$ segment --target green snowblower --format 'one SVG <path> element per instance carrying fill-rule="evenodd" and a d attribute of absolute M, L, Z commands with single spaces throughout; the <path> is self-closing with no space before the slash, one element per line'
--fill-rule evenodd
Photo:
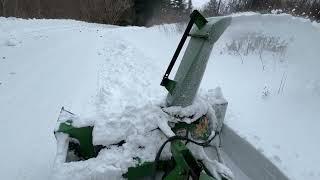
<path fill-rule="evenodd" d="M 222 101 L 211 103 L 209 108 L 214 109 L 198 117 L 194 114 L 181 114 L 183 110 L 192 106 L 198 106 L 194 104 L 199 87 L 206 68 L 207 63 L 215 43 L 225 31 L 231 22 L 231 17 L 223 17 L 205 18 L 196 10 L 190 15 L 190 20 L 179 44 L 161 82 L 161 86 L 165 87 L 169 91 L 166 100 L 165 112 L 175 118 L 180 118 L 180 121 L 163 126 L 159 126 L 159 130 L 168 138 L 157 151 L 153 161 L 146 161 L 138 157 L 134 157 L 140 162 L 133 166 L 128 168 L 127 171 L 122 173 L 122 178 L 131 180 L 148 179 L 181 180 L 198 180 L 233 179 L 233 175 L 226 170 L 221 172 L 224 162 L 220 150 L 220 146 L 215 146 L 217 161 L 213 161 L 204 156 L 200 153 L 195 153 L 194 149 L 198 149 L 202 150 L 208 147 L 213 147 L 212 144 L 221 144 L 221 138 L 227 136 L 220 134 L 223 128 L 227 132 L 231 130 L 222 126 L 228 103 L 226 101 Z M 93 144 L 93 126 L 85 127 L 78 127 L 73 124 L 78 119 L 74 114 L 62 108 L 55 133 L 57 138 L 58 146 L 67 146 L 58 153 L 61 161 L 65 163 L 80 160 L 84 161 L 96 157 L 104 146 Z M 190 37 L 189 43 L 182 58 L 180 65 L 173 80 L 168 78 L 178 57 L 188 37 Z M 281 174 L 277 176 L 261 175 L 262 179 L 275 179 L 271 177 L 282 177 L 276 179 L 285 180 L 284 176 L 269 164 L 264 170 L 272 170 L 272 174 Z M 161 159 L 161 154 L 164 148 L 170 145 L 171 158 L 165 159 Z M 250 176 L 248 180 L 259 176 L 249 170 L 245 170 Z M 248 177 L 238 173 L 234 173 L 235 176 Z M 187 122 L 182 119 L 194 119 Z M 243 160 L 243 163 L 248 164 L 247 160 Z M 214 122 L 220 122 L 215 127 Z M 239 173 L 243 171 L 240 167 Z M 261 172 L 261 170 L 256 170 L 256 172 Z M 120 145 L 125 142 L 119 142 Z M 216 172 L 214 168 L 219 169 Z M 170 127 L 169 131 L 166 127 Z M 243 167 L 246 169 L 248 165 Z"/>

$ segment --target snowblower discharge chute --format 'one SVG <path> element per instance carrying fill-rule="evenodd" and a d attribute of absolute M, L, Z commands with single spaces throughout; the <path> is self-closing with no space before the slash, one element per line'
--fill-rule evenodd
<path fill-rule="evenodd" d="M 223 101 L 211 103 L 203 103 L 199 105 L 195 103 L 196 95 L 206 68 L 207 63 L 215 42 L 217 41 L 230 24 L 232 17 L 225 17 L 205 18 L 196 10 L 190 15 L 190 20 L 176 51 L 161 82 L 161 86 L 163 86 L 169 91 L 166 100 L 166 106 L 162 107 L 164 112 L 175 118 L 180 118 L 178 122 L 159 125 L 159 128 L 167 138 L 158 151 L 153 162 L 143 160 L 138 157 L 140 163 L 133 167 L 129 167 L 127 171 L 122 177 L 130 180 L 134 180 L 150 178 L 157 179 L 161 176 L 164 180 L 187 180 L 191 179 L 198 180 L 233 179 L 232 173 L 227 171 L 216 170 L 223 166 L 223 162 L 210 160 L 203 151 L 203 147 L 208 147 L 215 141 L 219 141 L 219 131 L 221 130 L 227 106 L 227 102 Z M 103 146 L 99 146 L 93 145 L 92 134 L 94 127 L 77 127 L 72 124 L 78 119 L 72 113 L 62 109 L 55 132 L 58 145 L 63 143 L 67 144 L 64 152 L 57 152 L 65 155 L 60 161 L 69 162 L 75 158 L 81 160 L 85 160 L 96 157 Z M 168 77 L 188 37 L 190 37 L 190 40 L 173 81 Z M 194 112 L 193 114 L 183 113 L 186 108 L 202 106 L 202 105 L 206 107 L 206 112 Z M 161 159 L 161 154 L 165 146 L 170 144 L 171 159 Z M 204 105 L 210 104 L 209 108 Z"/>

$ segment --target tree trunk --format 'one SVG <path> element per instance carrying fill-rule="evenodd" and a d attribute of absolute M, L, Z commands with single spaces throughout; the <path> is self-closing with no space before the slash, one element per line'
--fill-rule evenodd
<path fill-rule="evenodd" d="M 41 0 L 38 0 L 38 14 L 37 12 L 38 16 L 37 14 L 38 18 L 41 18 Z"/>
<path fill-rule="evenodd" d="M 14 16 L 19 17 L 19 0 L 15 0 L 14 12 Z"/>
<path fill-rule="evenodd" d="M 6 4 L 7 0 L 1 0 L 0 2 L 1 4 L 2 14 L 0 14 L 1 15 L 5 17 L 6 17 Z"/>
<path fill-rule="evenodd" d="M 221 14 L 219 13 L 221 4 L 221 0 L 219 0 L 219 2 L 217 8 L 217 15 Z"/>

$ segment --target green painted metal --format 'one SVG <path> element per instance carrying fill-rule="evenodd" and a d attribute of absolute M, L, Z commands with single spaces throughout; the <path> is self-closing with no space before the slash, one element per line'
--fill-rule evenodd
<path fill-rule="evenodd" d="M 165 180 L 188 180 L 188 175 L 186 171 L 184 171 L 184 169 L 180 166 L 177 165 L 164 179 Z"/>
<path fill-rule="evenodd" d="M 190 20 L 185 31 L 184 32 L 182 37 L 174 54 L 166 71 L 166 72 L 163 77 L 160 85 L 166 87 L 166 89 L 170 92 L 168 93 L 172 93 L 172 91 L 175 87 L 176 82 L 169 79 L 169 76 L 171 72 L 173 67 L 176 62 L 184 44 L 185 43 L 194 24 L 200 29 L 205 26 L 206 23 L 208 22 L 205 17 L 204 17 L 196 10 L 195 10 L 191 13 L 190 18 Z"/>
<path fill-rule="evenodd" d="M 171 90 L 167 97 L 167 106 L 180 106 L 185 107 L 191 105 L 197 92 L 201 82 L 204 73 L 206 68 L 207 63 L 215 42 L 216 42 L 231 23 L 231 17 L 217 17 L 207 19 L 208 23 L 204 24 L 200 30 L 196 25 L 191 31 L 190 34 L 191 38 L 175 77 L 174 80 L 176 83 L 173 90 Z"/>
<path fill-rule="evenodd" d="M 193 12 L 190 17 L 192 19 L 194 19 L 194 22 L 199 29 L 201 29 L 206 25 L 208 21 L 206 19 L 203 15 L 198 12 L 200 11 L 196 11 L 197 10 L 193 11 Z"/>
<path fill-rule="evenodd" d="M 171 152 L 174 159 L 176 163 L 176 166 L 179 171 L 180 176 L 187 177 L 190 175 L 197 177 L 199 177 L 201 170 L 202 172 L 202 168 L 200 165 L 194 157 L 190 151 L 182 141 L 178 140 L 171 143 Z"/>
<path fill-rule="evenodd" d="M 123 177 L 128 179 L 129 180 L 136 180 L 141 179 L 145 177 L 151 177 L 156 173 L 155 170 L 155 163 L 153 162 L 145 162 L 140 164 L 139 164 L 135 167 L 129 167 L 127 173 L 123 174 Z M 170 171 L 173 167 L 174 169 L 175 162 L 172 160 L 162 160 L 158 162 L 156 171 L 160 171 L 165 172 Z"/>
<path fill-rule="evenodd" d="M 182 37 L 174 54 L 162 80 L 160 85 L 165 87 L 169 92 L 170 93 L 172 93 L 173 89 L 175 88 L 176 82 L 169 79 L 169 76 L 176 61 L 183 47 L 184 43 L 185 43 L 194 24 L 200 29 L 203 28 L 208 21 L 196 10 L 195 10 L 191 13 L 190 18 L 190 20 Z"/>
<path fill-rule="evenodd" d="M 123 177 L 128 179 L 129 180 L 135 180 L 140 179 L 146 177 L 150 177 L 155 173 L 154 164 L 153 162 L 146 162 L 142 164 L 137 166 L 138 167 L 129 167 L 127 173 L 123 175 Z"/>
<path fill-rule="evenodd" d="M 171 147 L 172 159 L 170 160 L 161 161 L 157 163 L 157 169 L 155 169 L 155 162 L 146 162 L 136 166 L 137 167 L 132 167 L 128 168 L 128 172 L 122 176 L 130 180 L 137 180 L 142 179 L 148 177 L 153 177 L 156 172 L 161 171 L 165 173 L 164 180 L 188 180 L 191 175 L 197 179 L 202 176 L 203 180 L 215 180 L 214 178 L 208 179 L 209 175 L 206 176 L 202 174 L 206 174 L 203 168 L 203 165 L 195 159 L 190 151 L 182 141 L 176 140 L 171 143 Z"/>
<path fill-rule="evenodd" d="M 90 127 L 84 127 L 78 128 L 73 126 L 72 124 L 72 120 L 69 120 L 65 122 L 60 124 L 59 127 L 59 129 L 55 132 L 60 132 L 68 134 L 71 138 L 77 139 L 79 142 L 79 151 L 78 153 L 80 154 L 82 158 L 87 159 L 97 156 L 92 142 L 92 135 L 93 127 L 89 126 Z"/>
<path fill-rule="evenodd" d="M 168 91 L 169 93 L 173 93 L 174 88 L 175 89 L 177 82 L 176 82 L 172 80 L 168 79 L 165 81 L 167 81 L 165 85 L 165 87 Z"/>

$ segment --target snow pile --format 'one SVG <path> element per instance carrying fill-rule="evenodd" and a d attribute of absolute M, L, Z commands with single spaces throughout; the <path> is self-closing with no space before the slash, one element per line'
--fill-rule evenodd
<path fill-rule="evenodd" d="M 112 179 L 121 179 L 122 174 L 127 172 L 128 167 L 133 167 L 142 162 L 148 161 L 153 162 L 157 151 L 165 140 L 167 139 L 163 133 L 157 129 L 157 120 L 161 119 L 167 122 L 168 116 L 163 112 L 159 106 L 151 105 L 147 105 L 146 107 L 140 108 L 131 107 L 126 109 L 123 113 L 110 115 L 110 117 L 94 117 L 96 124 L 95 122 L 93 133 L 93 142 L 97 145 L 105 145 L 107 148 L 102 149 L 97 157 L 86 161 L 66 163 L 56 161 L 53 173 L 52 179 L 67 179 L 74 178 L 75 174 L 72 172 L 77 172 L 76 175 L 79 179 L 93 179 L 91 178 L 101 179 L 105 178 Z M 168 146 L 163 152 L 162 157 L 168 159 L 171 155 Z M 118 145 L 119 141 L 124 141 L 124 144 Z M 74 122 L 78 121 L 76 118 Z M 63 156 L 66 154 L 60 154 Z"/>
<path fill-rule="evenodd" d="M 97 52 L 104 44 L 100 35 L 104 34 L 104 30 L 113 27 L 66 20 L 24 20 L 12 18 L 0 18 L 0 108 L 1 134 L 0 139 L 6 144 L 0 148 L 0 157 L 2 161 L 0 168 L 0 179 L 27 179 L 32 180 L 49 179 L 56 154 L 56 141 L 53 132 L 61 107 L 65 106 L 80 115 L 89 111 L 92 104 L 92 95 L 96 94 L 97 73 L 99 58 Z M 24 43 L 14 47 L 10 47 L 3 44 L 11 36 Z"/>
<path fill-rule="evenodd" d="M 155 60 L 145 55 L 142 50 L 122 39 L 122 35 L 119 35 L 114 32 L 110 32 L 106 39 L 105 46 L 99 53 L 103 59 L 99 65 L 97 85 L 98 91 L 95 102 L 96 110 L 98 114 L 104 114 L 108 115 L 112 113 L 120 113 L 128 107 L 141 107 L 148 103 L 157 103 L 163 99 L 162 97 L 165 95 L 165 91 L 161 89 L 156 81 L 158 77 L 162 72 Z M 131 28 L 134 30 L 139 30 L 144 28 Z"/>
<path fill-rule="evenodd" d="M 94 118 L 100 122 L 95 125 L 93 135 L 94 144 L 106 145 L 106 148 L 101 150 L 97 157 L 86 161 L 63 163 L 60 161 L 56 161 L 53 173 L 51 179 L 68 179 L 72 178 L 81 179 L 121 179 L 122 175 L 127 172 L 128 167 L 133 167 L 142 162 L 149 161 L 149 162 L 154 161 L 155 155 L 157 151 L 165 140 L 167 139 L 162 132 L 157 129 L 157 124 L 155 119 L 166 115 L 166 114 L 159 112 L 160 108 L 159 109 L 151 106 L 140 109 L 128 109 L 122 114 L 118 115 L 114 114 L 113 119 L 102 119 Z M 163 152 L 162 157 L 168 159 L 171 155 L 168 146 Z M 65 156 L 65 154 L 58 154 L 57 158 L 61 160 L 61 156 Z M 123 140 L 125 144 L 119 145 L 116 144 Z M 153 115 L 156 117 L 151 117 Z"/>
<path fill-rule="evenodd" d="M 143 135 L 153 131 L 158 128 L 158 121 L 162 121 L 167 122 L 169 117 L 163 112 L 159 106 L 151 105 L 152 104 L 141 107 L 143 108 L 130 107 L 126 108 L 122 113 L 116 114 L 111 114 L 108 116 L 99 119 L 95 118 L 96 123 L 95 124 L 93 134 L 93 143 L 97 145 L 106 145 L 115 144 L 119 142 L 135 135 L 139 136 L 143 136 Z"/>

